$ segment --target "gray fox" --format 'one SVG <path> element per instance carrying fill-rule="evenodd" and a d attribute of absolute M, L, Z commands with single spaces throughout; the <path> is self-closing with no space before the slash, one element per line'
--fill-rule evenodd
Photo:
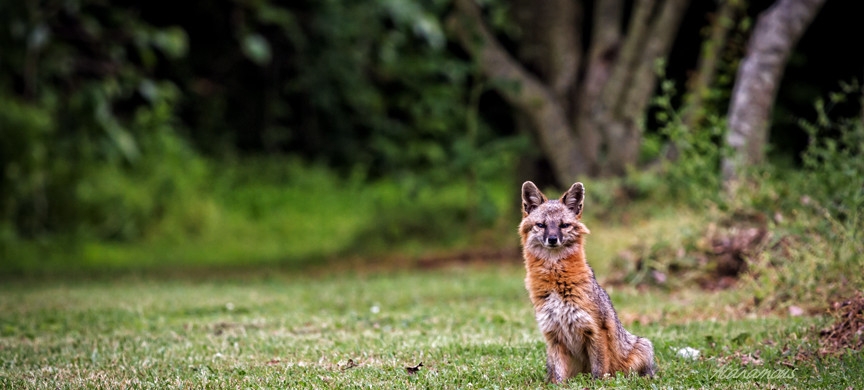
<path fill-rule="evenodd" d="M 577 182 L 557 200 L 547 200 L 532 181 L 522 185 L 522 219 L 519 230 L 527 274 L 525 283 L 535 310 L 536 320 L 547 344 L 546 381 L 560 383 L 580 373 L 590 373 L 595 379 L 621 372 L 653 376 L 655 371 L 653 345 L 649 340 L 635 336 L 624 329 L 605 290 L 597 283 L 593 271 L 586 261 L 583 245 L 584 236 L 590 233 L 581 220 L 585 190 L 582 183 Z"/>

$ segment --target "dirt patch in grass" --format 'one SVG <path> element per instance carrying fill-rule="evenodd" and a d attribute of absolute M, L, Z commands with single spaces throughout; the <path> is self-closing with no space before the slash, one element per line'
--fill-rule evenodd
<path fill-rule="evenodd" d="M 612 283 L 632 283 L 662 286 L 674 282 L 680 285 L 697 284 L 703 289 L 713 291 L 734 287 L 740 275 L 746 272 L 750 263 L 765 251 L 783 251 L 790 241 L 783 239 L 774 241 L 774 234 L 769 228 L 768 218 L 762 213 L 754 214 L 736 214 L 715 223 L 708 224 L 704 229 L 681 237 L 676 241 L 669 241 L 664 237 L 639 243 L 619 253 L 619 261 L 632 264 L 630 273 L 613 279 Z"/>
<path fill-rule="evenodd" d="M 459 264 L 480 264 L 495 263 L 518 264 L 522 262 L 521 252 L 518 247 L 508 247 L 510 248 L 468 250 L 427 256 L 420 258 L 417 262 L 417 266 L 422 269 L 431 269 L 444 267 Z"/>
<path fill-rule="evenodd" d="M 806 365 L 815 369 L 817 362 L 823 362 L 828 358 L 835 358 L 856 351 L 860 352 L 864 347 L 864 292 L 858 292 L 855 296 L 832 303 L 826 312 L 834 321 L 826 328 L 819 330 L 815 327 L 811 328 L 811 336 L 806 336 L 803 340 L 807 346 L 796 351 L 787 345 L 783 347 L 782 355 L 786 357 L 779 363 L 790 367 L 800 365 Z"/>
<path fill-rule="evenodd" d="M 766 244 L 771 236 L 764 223 L 756 226 L 745 226 L 734 225 L 708 233 L 710 244 L 710 252 L 704 253 L 707 265 L 705 274 L 697 278 L 697 281 L 702 288 L 709 290 L 715 290 L 728 288 L 734 286 L 736 280 L 748 267 L 748 263 L 766 249 Z"/>
<path fill-rule="evenodd" d="M 849 350 L 861 351 L 864 347 L 864 293 L 858 292 L 854 297 L 833 303 L 828 312 L 836 319 L 830 328 L 825 329 L 820 332 L 820 341 L 822 345 L 822 349 L 826 354 L 837 355 L 847 352 Z"/>

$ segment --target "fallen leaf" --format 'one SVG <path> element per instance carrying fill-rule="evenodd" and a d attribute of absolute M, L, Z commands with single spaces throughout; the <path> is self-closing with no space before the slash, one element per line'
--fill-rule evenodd
<path fill-rule="evenodd" d="M 343 365 L 342 370 L 353 368 L 359 366 L 352 360 L 354 359 L 348 359 L 348 360 L 344 366 Z"/>
<path fill-rule="evenodd" d="M 757 353 L 754 357 L 754 355 L 743 355 L 741 359 L 741 364 L 744 365 L 755 365 L 760 366 L 764 363 L 759 358 Z"/>
<path fill-rule="evenodd" d="M 653 278 L 656 283 L 661 284 L 665 283 L 667 279 L 667 275 L 666 274 L 656 270 L 652 270 L 651 273 L 652 278 Z"/>
<path fill-rule="evenodd" d="M 413 367 L 407 366 L 405 367 L 406 371 L 409 375 L 413 375 L 417 373 L 423 365 L 423 364 L 421 361 L 420 363 Z"/>
<path fill-rule="evenodd" d="M 782 224 L 784 219 L 783 215 L 779 212 L 775 212 L 774 217 L 774 222 L 777 224 Z"/>
<path fill-rule="evenodd" d="M 789 314 L 794 317 L 801 316 L 804 314 L 804 310 L 802 308 L 793 305 L 788 308 Z"/>

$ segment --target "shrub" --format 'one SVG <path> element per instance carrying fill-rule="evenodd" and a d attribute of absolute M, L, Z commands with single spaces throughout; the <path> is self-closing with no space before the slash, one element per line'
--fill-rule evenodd
<path fill-rule="evenodd" d="M 828 106 L 822 98 L 816 102 L 817 121 L 812 123 L 803 120 L 799 122 L 811 137 L 808 146 L 802 155 L 804 170 L 783 175 L 771 181 L 772 190 L 762 192 L 773 194 L 765 202 L 772 200 L 783 205 L 783 212 L 792 217 L 790 222 L 779 225 L 777 250 L 769 251 L 753 268 L 748 285 L 758 299 L 771 306 L 785 306 L 791 304 L 806 304 L 823 308 L 831 299 L 850 294 L 864 286 L 864 276 L 861 272 L 864 267 L 864 240 L 861 233 L 864 227 L 864 124 L 860 118 L 847 118 L 831 119 L 829 115 L 831 108 L 848 102 L 848 95 L 860 93 L 860 86 L 854 84 L 842 84 L 842 91 L 831 95 Z"/>

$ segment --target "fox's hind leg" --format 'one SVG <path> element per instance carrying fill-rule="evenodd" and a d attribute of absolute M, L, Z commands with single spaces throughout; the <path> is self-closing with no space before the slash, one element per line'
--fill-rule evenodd
<path fill-rule="evenodd" d="M 627 362 L 632 371 L 637 373 L 642 376 L 646 376 L 653 377 L 655 372 L 653 345 L 648 339 L 638 337 L 636 342 L 634 343 L 633 348 L 627 358 Z"/>

